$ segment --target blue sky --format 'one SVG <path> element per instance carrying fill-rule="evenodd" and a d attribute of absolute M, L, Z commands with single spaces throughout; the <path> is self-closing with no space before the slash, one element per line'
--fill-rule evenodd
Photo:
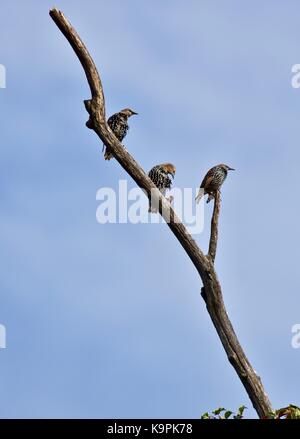
<path fill-rule="evenodd" d="M 227 359 L 200 297 L 201 283 L 193 266 L 166 226 L 162 224 L 97 224 L 95 216 L 97 206 L 96 193 L 101 186 L 117 188 L 119 179 L 128 179 L 129 188 L 136 186 L 115 161 L 104 162 L 97 136 L 85 127 L 87 115 L 82 102 L 90 96 L 81 66 L 66 41 L 47 14 L 53 2 L 2 0 L 0 23 L 0 61 L 7 69 L 7 88 L 0 90 L 2 112 L 0 161 L 1 165 L 0 255 L 1 271 L 0 320 L 7 328 L 7 349 L 0 349 L 0 417 L 194 418 L 221 405 L 234 410 L 242 403 L 248 407 L 247 416 L 256 417 L 250 401 Z M 157 163 L 169 161 L 177 165 L 176 183 L 178 187 L 196 187 L 211 166 L 223 162 L 237 168 L 223 186 L 219 244 L 216 266 L 230 317 L 248 357 L 261 377 L 274 407 L 281 407 L 290 403 L 299 404 L 299 381 L 300 351 L 291 347 L 291 326 L 300 322 L 299 219 L 299 138 L 300 90 L 291 87 L 291 67 L 300 62 L 299 2 L 259 2 L 154 0 L 150 2 L 134 0 L 88 1 L 60 1 L 55 5 L 64 11 L 87 45 L 100 71 L 104 87 L 108 115 L 128 106 L 139 112 L 124 143 L 146 171 Z M 205 206 L 205 231 L 195 237 L 202 249 L 206 250 L 212 205 Z"/>

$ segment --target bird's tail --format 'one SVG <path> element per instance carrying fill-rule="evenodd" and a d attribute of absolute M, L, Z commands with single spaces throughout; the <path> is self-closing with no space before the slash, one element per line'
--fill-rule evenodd
<path fill-rule="evenodd" d="M 213 198 L 214 200 L 214 195 L 211 193 L 210 193 L 207 199 L 206 203 L 209 203 Z"/>
<path fill-rule="evenodd" d="M 104 147 L 106 146 L 103 143 L 103 148 L 102 152 L 105 148 L 104 157 L 104 159 L 107 160 L 109 160 L 113 158 L 113 155 L 108 147 Z"/>
<path fill-rule="evenodd" d="M 196 203 L 199 203 L 204 194 L 204 192 L 202 188 L 200 188 L 197 196 L 195 197 Z"/>

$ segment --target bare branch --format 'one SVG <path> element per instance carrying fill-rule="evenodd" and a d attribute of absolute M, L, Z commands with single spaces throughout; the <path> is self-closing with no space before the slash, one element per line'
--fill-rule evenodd
<path fill-rule="evenodd" d="M 211 260 L 214 263 L 216 255 L 218 238 L 218 223 L 220 211 L 221 198 L 220 191 L 218 190 L 215 195 L 214 200 L 214 206 L 213 213 L 211 221 L 211 232 L 209 246 L 208 256 Z"/>
<path fill-rule="evenodd" d="M 91 91 L 92 97 L 95 97 L 99 99 L 99 104 L 103 112 L 105 109 L 105 104 L 103 90 L 99 74 L 93 60 L 84 44 L 74 28 L 71 25 L 62 12 L 54 8 L 49 11 L 51 17 L 59 28 L 63 34 L 67 39 L 75 52 L 84 69 Z M 102 114 L 102 116 L 105 120 L 105 114 Z"/>
<path fill-rule="evenodd" d="M 215 200 L 214 213 L 214 219 L 212 225 L 212 235 L 209 253 L 210 257 L 206 257 L 175 213 L 169 203 L 156 188 L 145 172 L 129 153 L 125 150 L 109 128 L 105 119 L 105 102 L 100 78 L 94 63 L 80 38 L 62 13 L 56 9 L 51 9 L 50 15 L 72 46 L 84 69 L 91 89 L 92 99 L 85 101 L 85 106 L 90 116 L 87 126 L 95 131 L 101 140 L 109 147 L 120 164 L 135 181 L 137 185 L 146 191 L 148 198 L 151 194 L 151 190 L 155 190 L 160 213 L 166 221 L 169 227 L 193 263 L 203 282 L 203 287 L 201 291 L 202 296 L 205 300 L 208 311 L 227 355 L 228 359 L 235 369 L 247 392 L 260 418 L 266 415 L 272 410 L 271 405 L 260 380 L 253 369 L 244 353 L 234 331 L 225 309 L 221 289 L 213 263 L 215 257 L 217 240 L 217 229 L 219 210 L 219 203 Z"/>

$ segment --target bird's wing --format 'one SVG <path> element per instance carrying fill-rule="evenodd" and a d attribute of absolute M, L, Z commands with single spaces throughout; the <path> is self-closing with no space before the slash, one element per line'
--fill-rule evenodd
<path fill-rule="evenodd" d="M 209 186 L 213 178 L 213 175 L 212 175 L 208 173 L 204 178 L 200 186 L 200 188 L 204 188 L 204 189 Z"/>
<path fill-rule="evenodd" d="M 109 126 L 112 130 L 114 129 L 117 119 L 116 114 L 114 114 L 108 118 L 107 122 Z"/>

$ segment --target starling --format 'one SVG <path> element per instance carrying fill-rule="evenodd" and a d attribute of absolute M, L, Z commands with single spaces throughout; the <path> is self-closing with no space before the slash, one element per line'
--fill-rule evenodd
<path fill-rule="evenodd" d="M 175 178 L 176 168 L 173 164 L 169 163 L 165 163 L 154 166 L 149 172 L 148 175 L 152 181 L 157 187 L 161 193 L 165 196 L 166 190 L 171 188 L 172 180 L 169 175 L 173 178 Z M 150 199 L 149 201 L 149 212 L 157 212 L 157 208 L 151 207 Z M 169 200 L 170 202 L 173 200 Z"/>
<path fill-rule="evenodd" d="M 198 204 L 204 194 L 208 194 L 207 204 L 214 198 L 216 192 L 219 191 L 223 183 L 227 176 L 228 171 L 234 169 L 224 164 L 219 164 L 210 169 L 205 176 L 200 186 L 199 192 L 195 199 Z"/>
<path fill-rule="evenodd" d="M 128 108 L 126 108 L 117 113 L 113 114 L 108 120 L 107 122 L 110 128 L 113 132 L 117 139 L 122 142 L 126 135 L 129 128 L 128 122 L 128 118 L 134 115 L 139 114 Z M 105 149 L 104 156 L 105 160 L 109 160 L 114 157 L 109 147 L 106 147 L 103 144 L 103 151 L 105 147 Z"/>

